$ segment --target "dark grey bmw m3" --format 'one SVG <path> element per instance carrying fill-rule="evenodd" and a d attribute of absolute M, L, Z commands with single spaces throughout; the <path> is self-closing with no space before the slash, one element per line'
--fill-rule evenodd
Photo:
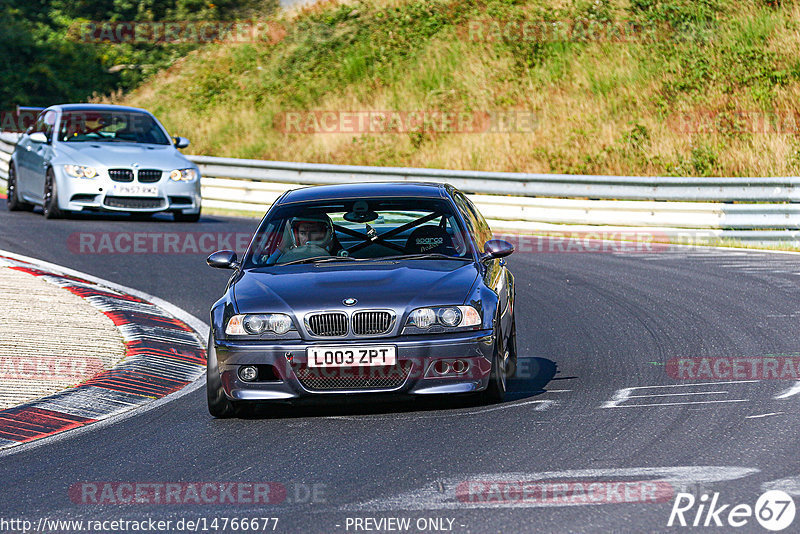
<path fill-rule="evenodd" d="M 493 239 L 489 225 L 467 197 L 450 185 L 429 183 L 362 183 L 311 187 L 289 191 L 274 203 L 257 228 L 243 259 L 231 251 L 217 251 L 207 259 L 211 267 L 234 269 L 225 293 L 211 308 L 211 331 L 208 350 L 207 390 L 209 413 L 220 418 L 239 414 L 240 409 L 253 403 L 364 395 L 476 395 L 488 403 L 504 400 L 507 378 L 515 374 L 517 357 L 514 312 L 514 279 L 503 259 L 515 250 L 509 242 Z"/>

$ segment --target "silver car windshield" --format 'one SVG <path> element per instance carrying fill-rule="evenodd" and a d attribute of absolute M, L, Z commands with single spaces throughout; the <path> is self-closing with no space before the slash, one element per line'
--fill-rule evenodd
<path fill-rule="evenodd" d="M 62 142 L 74 143 L 81 142 L 118 142 L 166 145 L 170 144 L 169 139 L 151 116 L 140 112 L 104 110 L 76 110 L 63 113 L 59 129 L 58 140 Z"/>

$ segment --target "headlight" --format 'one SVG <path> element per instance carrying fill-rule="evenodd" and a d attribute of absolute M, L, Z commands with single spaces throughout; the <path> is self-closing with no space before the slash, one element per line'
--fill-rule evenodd
<path fill-rule="evenodd" d="M 408 320 L 408 324 L 424 329 L 428 328 L 436 323 L 436 313 L 433 309 L 427 308 L 420 308 L 422 309 L 417 309 L 412 312 Z"/>
<path fill-rule="evenodd" d="M 452 328 L 476 326 L 481 324 L 481 320 L 480 315 L 476 309 L 471 306 L 450 306 L 446 307 L 426 308 L 420 308 L 413 310 L 407 321 L 406 326 L 414 326 L 420 329 L 427 329 L 434 325 L 438 325 Z"/>
<path fill-rule="evenodd" d="M 229 320 L 225 331 L 227 335 L 259 335 L 267 333 L 272 333 L 280 335 L 287 333 L 293 326 L 291 318 L 287 315 L 283 314 L 248 314 L 244 315 L 235 315 Z"/>
<path fill-rule="evenodd" d="M 86 178 L 90 179 L 97 176 L 97 170 L 92 167 L 67 164 L 64 168 L 68 175 L 78 178 Z"/>
<path fill-rule="evenodd" d="M 170 175 L 170 179 L 174 181 L 186 181 L 186 182 L 195 180 L 197 177 L 197 171 L 191 167 L 187 169 L 178 169 L 171 171 Z"/>

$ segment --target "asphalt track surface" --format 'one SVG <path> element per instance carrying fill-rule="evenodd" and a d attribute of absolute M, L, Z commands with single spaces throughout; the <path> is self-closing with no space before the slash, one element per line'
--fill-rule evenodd
<path fill-rule="evenodd" d="M 800 302 L 800 256 L 737 251 L 676 249 L 660 253 L 516 253 L 508 261 L 517 278 L 517 322 L 521 369 L 539 369 L 538 376 L 513 380 L 508 401 L 490 408 L 460 403 L 416 403 L 319 406 L 262 410 L 246 420 L 214 420 L 207 414 L 203 389 L 118 423 L 0 458 L 0 519 L 190 519 L 222 517 L 279 517 L 276 532 L 356 532 L 347 518 L 413 518 L 432 518 L 453 518 L 452 532 L 644 532 L 688 529 L 666 527 L 673 501 L 543 505 L 536 502 L 463 503 L 454 498 L 457 485 L 474 480 L 625 481 L 669 480 L 674 492 L 683 489 L 699 494 L 719 492 L 719 504 L 753 504 L 766 487 L 778 486 L 800 496 L 799 416 L 800 394 L 791 393 L 795 380 L 724 381 L 675 379 L 667 373 L 667 361 L 681 357 L 753 357 L 798 353 Z M 228 273 L 206 267 L 203 254 L 82 254 L 74 245 L 76 232 L 252 232 L 257 221 L 205 216 L 199 224 L 179 224 L 160 218 L 144 222 L 114 216 L 47 221 L 38 213 L 10 213 L 0 207 L 0 248 L 53 262 L 153 294 L 206 321 L 209 306 L 222 294 Z M 279 482 L 291 495 L 280 505 L 78 505 L 69 498 L 69 488 L 84 481 L 135 482 Z M 321 489 L 314 503 L 290 493 L 314 485 Z M 736 532 L 767 532 L 753 518 Z M 695 530 L 730 531 L 728 526 Z M 685 516 L 691 521 L 697 506 Z"/>

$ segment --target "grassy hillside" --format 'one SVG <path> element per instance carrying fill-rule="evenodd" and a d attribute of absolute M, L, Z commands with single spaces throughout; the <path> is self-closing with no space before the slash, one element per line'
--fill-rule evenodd
<path fill-rule="evenodd" d="M 153 110 L 172 132 L 192 138 L 192 153 L 278 160 L 534 172 L 703 176 L 799 175 L 800 163 L 800 5 L 784 0 L 596 0 L 592 2 L 563 0 L 360 0 L 322 3 L 306 11 L 282 17 L 287 32 L 274 42 L 214 45 L 193 53 L 133 93 L 112 99 Z M 443 131 L 349 134 L 339 133 L 287 134 L 282 131 L 286 113 L 306 110 L 374 110 L 483 112 L 525 110 L 533 112 L 535 127 L 519 133 L 462 133 Z M 494 39 L 477 37 L 476 27 L 489 36 L 497 24 L 516 29 Z M 622 40 L 612 32 L 614 28 L 635 28 Z"/>

